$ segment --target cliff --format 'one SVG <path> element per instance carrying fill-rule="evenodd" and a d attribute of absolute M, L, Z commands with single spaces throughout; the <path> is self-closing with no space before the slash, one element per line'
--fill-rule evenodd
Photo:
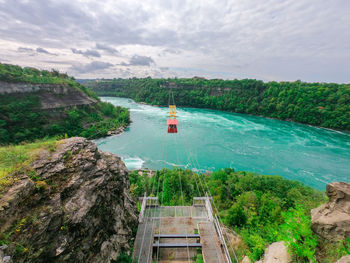
<path fill-rule="evenodd" d="M 350 237 L 350 183 L 340 182 L 336 182 L 327 185 L 326 193 L 329 198 L 329 202 L 320 206 L 316 208 L 311 211 L 312 223 L 312 228 L 315 233 L 321 238 L 330 241 L 336 242 Z"/>
<path fill-rule="evenodd" d="M 122 107 L 116 107 L 109 103 L 102 102 L 93 92 L 76 82 L 74 78 L 54 70 L 49 71 L 0 63 L 0 145 L 15 144 L 53 136 L 68 137 L 78 136 L 90 139 L 101 137 L 120 132 L 130 123 L 129 114 L 128 110 Z"/>
<path fill-rule="evenodd" d="M 40 109 L 50 109 L 70 107 L 76 106 L 87 105 L 97 103 L 97 100 L 90 97 L 86 94 L 77 88 L 71 86 L 65 83 L 59 84 L 43 84 L 21 83 L 12 83 L 8 82 L 0 81 L 0 95 L 14 96 L 20 99 L 30 94 L 36 94 L 40 101 Z"/>
<path fill-rule="evenodd" d="M 36 159 L 24 169 L 14 175 L 15 181 L 3 191 L 0 201 L 0 239 L 2 244 L 7 244 L 6 254 L 11 256 L 14 262 L 109 262 L 117 259 L 121 253 L 130 251 L 133 234 L 137 226 L 136 207 L 129 194 L 129 187 L 128 172 L 124 164 L 118 156 L 99 151 L 94 143 L 83 138 L 77 137 L 58 141 L 56 148 L 39 152 Z"/>
<path fill-rule="evenodd" d="M 337 262 L 342 263 L 349 262 L 350 256 L 345 254 L 350 254 L 350 183 L 342 182 L 335 182 L 327 185 L 326 191 L 329 201 L 326 203 L 318 207 L 311 210 L 311 227 L 313 231 L 318 237 L 318 245 L 316 249 L 316 257 L 321 262 Z"/>

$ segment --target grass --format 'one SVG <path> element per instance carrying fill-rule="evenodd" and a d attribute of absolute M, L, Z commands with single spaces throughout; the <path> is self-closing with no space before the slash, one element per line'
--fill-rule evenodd
<path fill-rule="evenodd" d="M 11 185 L 15 180 L 15 173 L 23 169 L 27 166 L 37 158 L 39 152 L 43 150 L 48 150 L 52 153 L 56 148 L 58 141 L 56 138 L 46 139 L 38 140 L 32 143 L 17 145 L 13 145 L 0 147 L 0 192 L 7 186 Z"/>

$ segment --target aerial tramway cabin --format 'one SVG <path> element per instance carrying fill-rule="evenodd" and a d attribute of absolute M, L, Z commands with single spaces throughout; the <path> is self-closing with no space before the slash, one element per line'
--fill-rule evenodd
<path fill-rule="evenodd" d="M 168 132 L 169 133 L 177 133 L 177 129 L 178 121 L 176 119 L 176 106 L 174 105 L 169 105 L 169 117 L 171 117 L 167 120 Z"/>
<path fill-rule="evenodd" d="M 167 122 L 168 129 L 168 133 L 177 133 L 177 129 L 178 121 L 175 119 L 168 119 Z"/>

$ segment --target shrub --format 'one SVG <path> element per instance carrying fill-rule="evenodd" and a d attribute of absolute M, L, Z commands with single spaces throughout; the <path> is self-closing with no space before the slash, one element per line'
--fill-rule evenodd
<path fill-rule="evenodd" d="M 312 232 L 311 227 L 311 219 L 309 215 L 306 215 L 305 211 L 301 206 L 296 206 L 296 208 L 291 208 L 286 212 L 282 213 L 285 219 L 285 223 L 281 227 L 282 238 L 287 244 L 289 252 L 294 255 L 296 262 L 316 262 L 315 257 L 315 249 L 318 243 L 317 240 L 317 236 Z"/>

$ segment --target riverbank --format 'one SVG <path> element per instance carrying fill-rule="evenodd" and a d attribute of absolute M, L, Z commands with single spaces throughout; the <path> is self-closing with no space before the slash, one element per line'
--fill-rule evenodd
<path fill-rule="evenodd" d="M 117 135 L 122 133 L 126 130 L 129 125 L 124 125 L 126 126 L 122 126 L 118 128 L 111 130 L 108 131 L 106 135 L 106 136 L 110 136 Z"/>

